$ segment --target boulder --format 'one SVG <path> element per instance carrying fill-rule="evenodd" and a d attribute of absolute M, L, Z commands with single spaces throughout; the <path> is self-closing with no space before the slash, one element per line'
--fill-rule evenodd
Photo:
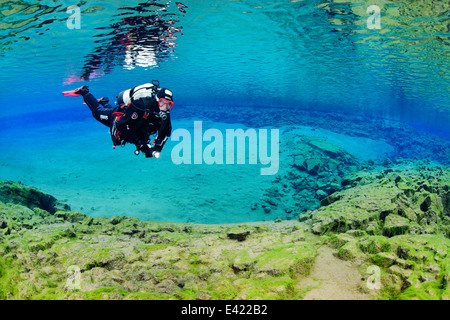
<path fill-rule="evenodd" d="M 3 221 L 5 220 L 0 219 L 0 229 L 4 229 L 7 228 L 8 224 L 7 226 L 7 222 Z"/>
<path fill-rule="evenodd" d="M 75 231 L 71 228 L 68 228 L 64 230 L 63 233 L 66 236 L 70 238 L 75 238 L 76 236 L 76 235 Z"/>
<path fill-rule="evenodd" d="M 341 199 L 342 198 L 342 194 L 336 192 L 326 197 L 320 201 L 321 206 L 324 207 L 329 205 Z"/>
<path fill-rule="evenodd" d="M 421 204 L 420 207 L 420 209 L 424 212 L 428 211 L 432 203 L 431 197 L 429 196 L 427 196 Z"/>
<path fill-rule="evenodd" d="M 420 224 L 425 225 L 433 224 L 438 222 L 438 214 L 433 210 L 429 210 L 425 212 L 421 221 L 420 220 Z"/>
<path fill-rule="evenodd" d="M 435 265 L 430 265 L 425 267 L 425 271 L 431 273 L 435 274 L 439 274 L 441 272 L 441 268 L 440 270 L 439 266 Z"/>
<path fill-rule="evenodd" d="M 349 230 L 345 233 L 355 238 L 357 238 L 367 235 L 365 234 L 367 233 L 362 230 Z"/>
<path fill-rule="evenodd" d="M 379 226 L 377 222 L 375 221 L 371 221 L 370 223 L 369 221 L 367 228 L 366 226 L 366 230 L 367 234 L 371 235 L 375 235 L 379 234 Z"/>
<path fill-rule="evenodd" d="M 404 217 L 413 222 L 417 222 L 417 216 L 416 214 L 412 209 L 405 206 L 398 205 L 397 212 L 400 216 Z"/>
<path fill-rule="evenodd" d="M 118 224 L 122 221 L 124 217 L 118 216 L 112 216 L 114 217 L 110 218 L 109 223 L 113 225 L 117 225 Z"/>
<path fill-rule="evenodd" d="M 412 272 L 411 270 L 405 270 L 400 267 L 401 266 L 393 265 L 388 270 L 389 273 L 399 276 L 404 282 L 406 280 L 411 276 Z M 404 287 L 406 287 L 410 286 L 409 284 Z"/>
<path fill-rule="evenodd" d="M 401 245 L 399 245 L 397 249 L 397 256 L 400 258 L 405 260 L 410 259 L 410 249 L 408 247 Z"/>
<path fill-rule="evenodd" d="M 231 231 L 227 233 L 228 238 L 240 241 L 244 241 L 250 235 L 250 231 L 246 230 L 244 231 Z"/>
<path fill-rule="evenodd" d="M 337 159 L 342 152 L 343 154 L 343 150 L 339 147 L 326 141 L 316 140 L 312 141 L 309 141 L 309 145 L 315 147 L 325 154 L 327 156 L 333 159 Z"/>
<path fill-rule="evenodd" d="M 312 175 L 317 175 L 319 171 L 321 166 L 321 162 L 320 159 L 314 158 L 310 158 L 305 161 L 305 168 L 308 173 Z"/>
<path fill-rule="evenodd" d="M 379 252 L 373 257 L 373 261 L 379 266 L 387 268 L 391 266 L 395 263 L 397 258 L 394 254 L 390 253 L 383 252 Z"/>
<path fill-rule="evenodd" d="M 32 209 L 37 207 L 46 211 L 53 214 L 59 210 L 69 211 L 70 207 L 66 204 L 58 200 L 54 197 L 33 187 L 29 187 L 20 183 L 15 182 L 11 181 L 0 181 L 0 201 L 6 203 L 13 203 L 22 205 Z"/>
<path fill-rule="evenodd" d="M 171 294 L 175 291 L 176 287 L 176 285 L 173 280 L 168 279 L 166 279 L 156 285 L 156 288 L 159 293 Z"/>
<path fill-rule="evenodd" d="M 66 216 L 66 220 L 67 220 L 72 223 L 79 223 L 83 221 L 87 216 L 84 214 L 77 211 L 70 211 L 72 212 L 68 212 Z"/>
<path fill-rule="evenodd" d="M 344 260 L 354 260 L 358 255 L 358 251 L 359 253 L 358 247 L 356 241 L 350 241 L 343 246 L 339 249 L 336 255 L 339 259 Z"/>
<path fill-rule="evenodd" d="M 409 220 L 400 216 L 393 214 L 391 214 L 386 217 L 383 228 L 383 235 L 389 237 L 404 234 L 408 231 L 410 227 Z"/>
<path fill-rule="evenodd" d="M 302 156 L 296 156 L 294 159 L 293 166 L 300 169 L 301 168 L 305 168 L 305 158 Z"/>

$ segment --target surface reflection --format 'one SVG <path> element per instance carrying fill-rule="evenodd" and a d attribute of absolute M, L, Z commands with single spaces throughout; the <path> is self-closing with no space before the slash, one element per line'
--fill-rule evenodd
<path fill-rule="evenodd" d="M 164 4 L 155 2 L 146 2 L 134 7 L 124 7 L 118 8 L 119 13 L 113 17 L 119 20 L 107 27 L 96 28 L 107 31 L 96 36 L 100 39 L 96 41 L 97 45 L 93 52 L 87 55 L 80 80 L 88 80 L 94 77 L 109 73 L 117 64 L 127 69 L 132 69 L 137 66 L 142 67 L 149 67 L 156 66 L 167 59 L 169 59 L 175 51 L 177 36 L 181 34 L 182 28 L 177 26 L 179 19 L 180 13 L 186 13 L 186 6 L 178 2 L 175 5 L 179 12 L 175 13 L 168 12 L 171 6 L 170 2 Z"/>

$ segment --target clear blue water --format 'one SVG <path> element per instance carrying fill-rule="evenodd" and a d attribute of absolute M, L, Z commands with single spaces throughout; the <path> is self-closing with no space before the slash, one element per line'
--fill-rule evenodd
<path fill-rule="evenodd" d="M 373 119 L 387 119 L 406 124 L 419 132 L 439 136 L 445 149 L 450 138 L 450 60 L 449 1 L 326 1 L 322 0 L 288 1 L 275 0 L 269 1 L 187 0 L 182 2 L 150 1 L 1 1 L 0 6 L 0 98 L 1 106 L 2 162 L 0 179 L 20 179 L 71 201 L 73 194 L 53 180 L 40 179 L 39 174 L 52 175 L 41 166 L 52 166 L 51 159 L 64 154 L 74 138 L 77 142 L 71 151 L 72 160 L 76 149 L 81 160 L 89 148 L 94 148 L 96 157 L 89 162 L 57 163 L 70 166 L 70 172 L 88 170 L 93 162 L 105 164 L 105 155 L 110 153 L 107 133 L 94 121 L 79 99 L 63 97 L 60 92 L 88 84 L 97 97 L 108 96 L 112 99 L 122 90 L 156 79 L 174 92 L 175 102 L 174 117 L 202 119 L 212 113 L 223 122 L 237 122 L 235 113 L 227 114 L 226 110 L 237 110 L 246 120 L 245 125 L 253 125 L 261 110 L 272 109 L 273 114 L 283 114 L 284 118 L 271 122 L 270 117 L 255 124 L 262 126 L 279 126 L 296 123 L 304 124 L 299 111 L 318 111 L 351 117 L 359 115 Z M 374 15 L 366 11 L 371 4 L 378 4 L 380 11 L 380 29 L 369 29 L 368 19 Z M 125 178 L 118 175 L 114 181 L 91 181 L 98 184 L 97 190 L 113 190 Z M 78 4 L 80 9 L 79 29 L 68 20 L 75 11 L 66 12 L 68 7 Z M 93 208 L 90 213 L 106 214 L 96 207 L 98 201 L 94 197 L 86 207 Z M 145 216 L 150 219 L 184 220 L 167 214 L 160 216 Z M 93 142 L 87 132 L 99 136 L 104 145 Z M 145 166 L 145 159 L 133 159 L 133 166 Z M 55 176 L 59 178 L 65 174 L 62 168 Z M 70 190 L 76 188 L 77 181 L 72 181 Z M 123 184 L 132 189 L 132 181 Z M 215 115 L 219 108 L 226 111 Z"/>

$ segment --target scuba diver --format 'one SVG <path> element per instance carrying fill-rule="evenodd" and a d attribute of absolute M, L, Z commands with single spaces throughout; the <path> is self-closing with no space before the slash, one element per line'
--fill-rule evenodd
<path fill-rule="evenodd" d="M 114 148 L 118 145 L 124 145 L 127 143 L 133 143 L 136 147 L 135 155 L 139 155 L 142 151 L 147 158 L 152 157 L 159 158 L 161 150 L 171 133 L 172 129 L 170 117 L 170 111 L 174 104 L 172 92 L 168 89 L 159 87 L 159 81 L 152 79 L 152 83 L 148 83 L 125 90 L 119 93 L 117 97 L 116 106 L 112 107 L 109 103 L 109 99 L 104 97 L 98 100 L 90 93 L 88 86 L 83 86 L 75 90 L 62 92 L 66 96 L 82 96 L 86 104 L 91 111 L 95 119 L 110 128 L 110 132 Z M 156 137 L 150 145 L 150 136 L 157 133 Z"/>

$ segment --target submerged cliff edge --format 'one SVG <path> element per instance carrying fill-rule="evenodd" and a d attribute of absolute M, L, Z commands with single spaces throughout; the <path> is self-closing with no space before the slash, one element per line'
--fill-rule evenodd
<path fill-rule="evenodd" d="M 0 299 L 207 299 L 211 300 L 236 299 L 250 300 L 261 299 L 450 299 L 450 261 L 450 168 L 423 161 L 405 161 L 398 164 L 355 172 L 341 180 L 341 188 L 323 199 L 318 209 L 301 213 L 297 219 L 214 225 L 144 221 L 127 216 L 93 217 L 70 209 L 68 205 L 37 189 L 12 181 L 0 181 Z"/>

